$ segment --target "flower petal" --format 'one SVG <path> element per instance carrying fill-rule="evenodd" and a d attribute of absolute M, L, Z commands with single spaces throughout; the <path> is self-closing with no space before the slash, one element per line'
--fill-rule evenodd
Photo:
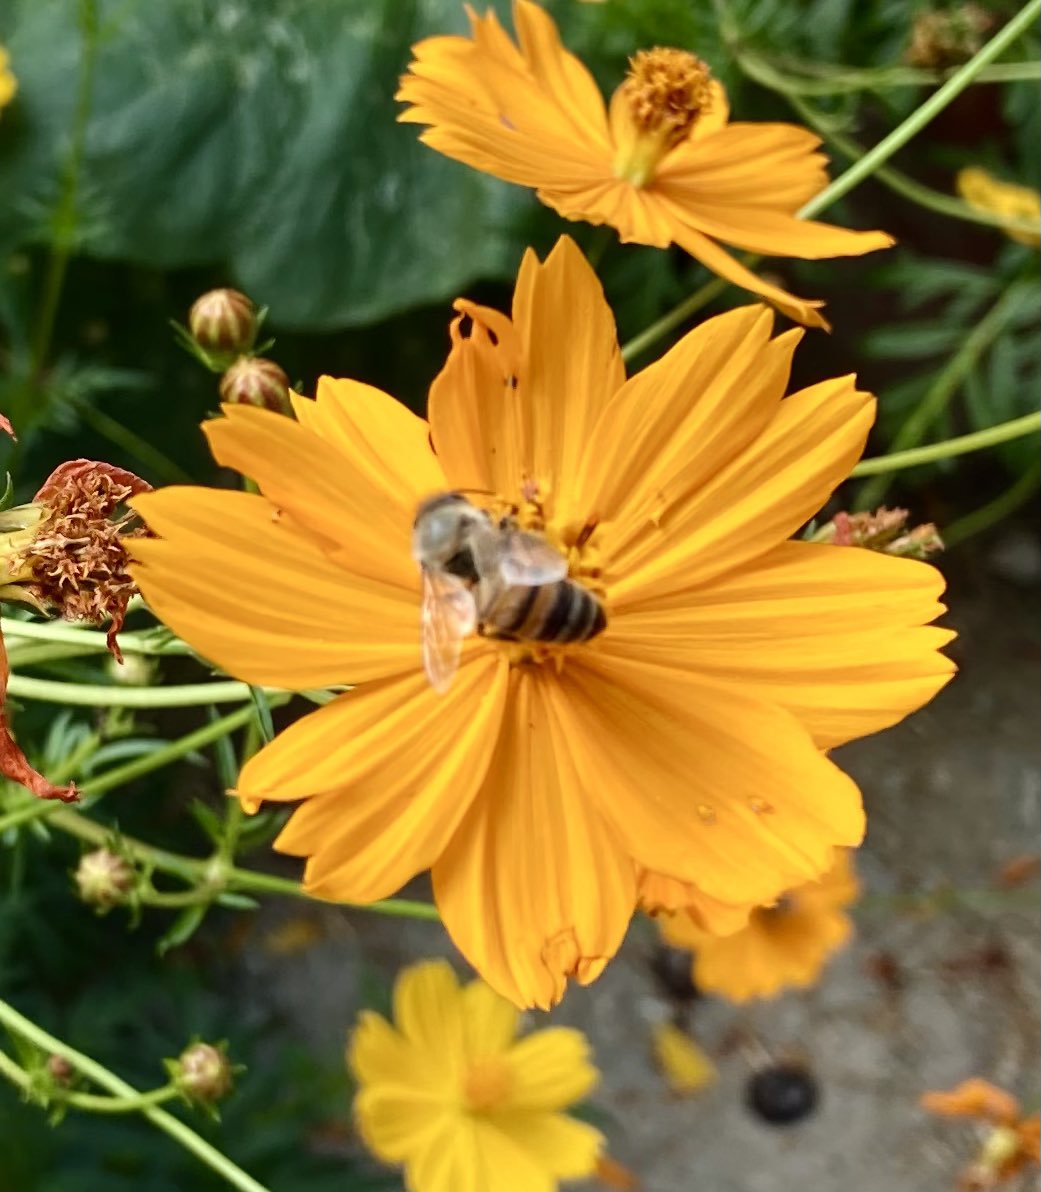
<path fill-rule="evenodd" d="M 728 935 L 744 927 L 754 906 L 747 904 L 734 905 L 709 897 L 690 882 L 682 882 L 667 875 L 648 870 L 640 870 L 638 877 L 638 889 L 641 909 L 653 916 L 665 912 L 681 912 L 703 931 L 713 935 Z"/>
<path fill-rule="evenodd" d="M 428 1101 L 444 1094 L 451 1085 L 451 1075 L 437 1050 L 430 1051 L 416 1045 L 391 1026 L 384 1018 L 372 1011 L 362 1011 L 349 1040 L 347 1055 L 348 1068 L 361 1086 L 370 1086 L 383 1092 L 404 1089 L 411 1095 Z"/>
<path fill-rule="evenodd" d="M 612 560 L 612 566 L 623 578 L 611 586 L 611 610 L 654 606 L 656 601 L 704 584 L 779 545 L 823 505 L 833 490 L 848 474 L 861 453 L 874 416 L 875 402 L 871 395 L 856 390 L 852 376 L 817 383 L 790 396 L 780 403 L 775 417 L 759 437 L 703 485 L 692 490 L 679 475 L 661 494 L 661 512 L 629 550 Z"/>
<path fill-rule="evenodd" d="M 155 613 L 206 658 L 247 682 L 295 689 L 378 678 L 415 669 L 419 651 L 419 593 L 353 574 L 330 560 L 314 540 L 263 498 L 254 494 L 175 486 L 134 498 L 132 504 L 159 537 L 125 539 L 126 548 L 138 563 L 129 570 Z"/>
<path fill-rule="evenodd" d="M 630 379 L 607 404 L 588 439 L 576 487 L 586 510 L 593 510 L 610 525 L 612 549 L 622 548 L 635 530 L 644 528 L 655 510 L 665 485 L 679 475 L 691 490 L 704 483 L 757 437 L 775 415 L 788 384 L 791 356 L 802 332 L 792 332 L 770 341 L 774 315 L 766 306 L 746 306 L 707 320 L 684 337 L 661 358 Z"/>
<path fill-rule="evenodd" d="M 401 1084 L 390 1089 L 383 1086 L 364 1088 L 356 1095 L 353 1106 L 354 1118 L 358 1132 L 370 1151 L 386 1163 L 406 1163 L 427 1152 L 431 1145 L 439 1142 L 455 1123 L 448 1107 Z M 417 1084 L 417 1072 L 412 1080 Z"/>
<path fill-rule="evenodd" d="M 641 865 L 694 884 L 708 896 L 733 905 L 770 902 L 783 890 L 820 875 L 831 863 L 833 845 L 859 843 L 865 824 L 857 787 L 814 746 L 808 734 L 790 714 L 732 688 L 682 671 L 609 658 L 592 647 L 568 663 L 554 692 L 551 710 L 567 728 L 577 772 L 598 774 L 588 793 L 623 845 Z"/>
<path fill-rule="evenodd" d="M 411 533 L 416 504 L 409 472 L 418 473 L 417 454 L 413 449 L 391 456 L 399 484 L 373 483 L 370 451 L 362 439 L 351 454 L 345 450 L 343 438 L 333 443 L 311 428 L 279 414 L 246 406 L 227 406 L 226 416 L 203 424 L 216 461 L 254 479 L 264 495 L 300 526 L 314 534 L 355 573 L 414 591 L 418 589 L 418 578 L 411 554 Z M 370 423 L 386 417 L 390 426 L 400 424 L 397 402 L 381 392 L 363 386 L 370 408 L 358 418 Z M 320 395 L 320 406 L 329 403 L 330 410 L 317 409 L 307 422 L 320 421 L 327 434 L 336 419 L 348 420 L 340 405 L 341 390 L 325 385 Z M 429 462 L 424 477 L 431 475 Z M 434 489 L 447 487 L 442 481 Z"/>
<path fill-rule="evenodd" d="M 298 808 L 274 844 L 280 851 L 309 857 L 304 882 L 307 891 L 336 901 L 367 902 L 392 894 L 417 873 L 429 868 L 446 847 L 482 784 L 496 744 L 506 693 L 505 662 L 487 653 L 460 668 L 450 692 L 439 697 L 420 673 L 366 686 L 348 693 L 292 725 L 246 764 L 240 775 L 238 793 L 247 803 L 315 796 Z"/>
<path fill-rule="evenodd" d="M 394 1020 L 403 1037 L 424 1053 L 441 1057 L 448 1069 L 452 1071 L 453 1083 L 459 1085 L 458 1074 L 462 1073 L 463 1053 L 462 1043 L 464 1029 L 462 992 L 458 978 L 448 960 L 436 959 L 413 964 L 400 972 L 394 984 Z"/>
<path fill-rule="evenodd" d="M 433 868 L 435 898 L 449 935 L 486 981 L 517 1005 L 547 1008 L 559 1001 L 570 975 L 585 984 L 596 978 L 621 943 L 635 902 L 635 882 L 630 862 L 603 821 L 587 801 L 560 722 L 555 723 L 549 707 L 554 679 L 537 667 L 512 670 L 508 708 L 497 749 L 481 791 L 447 850 Z"/>
<path fill-rule="evenodd" d="M 786 707 L 809 729 L 819 747 L 828 748 L 888 727 L 926 703 L 952 676 L 956 667 L 937 651 L 954 637 L 953 631 L 927 626 L 945 610 L 937 600 L 944 587 L 943 575 L 931 565 L 856 548 L 787 541 L 751 564 L 702 587 L 676 594 L 653 605 L 615 616 L 602 646 L 609 653 L 693 671 L 738 686 L 750 695 Z"/>
<path fill-rule="evenodd" d="M 512 1078 L 509 1112 L 552 1111 L 561 1110 L 587 1096 L 598 1082 L 599 1075 L 591 1060 L 589 1044 L 583 1033 L 573 1028 L 553 1027 L 538 1031 L 517 1042 L 507 1056 Z"/>
<path fill-rule="evenodd" d="M 520 398 L 529 410 L 531 441 L 530 473 L 542 492 L 550 494 L 555 519 L 566 524 L 579 514 L 578 499 L 573 483 L 598 416 L 625 379 L 613 317 L 595 273 L 571 237 L 562 236 L 543 264 L 535 268 L 529 286 L 518 285 L 514 306 L 514 323 L 521 340 L 524 365 L 520 382 Z"/>
<path fill-rule="evenodd" d="M 467 1058 L 472 1059 L 496 1056 L 508 1050 L 513 1043 L 518 1029 L 519 1013 L 516 1007 L 481 980 L 475 980 L 467 985 L 462 991 L 465 1046 Z"/>
<path fill-rule="evenodd" d="M 511 1139 L 518 1148 L 558 1179 L 585 1179 L 593 1174 L 604 1147 L 604 1137 L 594 1126 L 563 1114 L 542 1112 L 518 1113 L 495 1114 L 492 1118 L 494 1125 Z"/>

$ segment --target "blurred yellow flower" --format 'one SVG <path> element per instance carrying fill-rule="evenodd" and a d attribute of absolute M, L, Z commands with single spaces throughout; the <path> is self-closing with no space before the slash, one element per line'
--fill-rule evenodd
<path fill-rule="evenodd" d="M 958 192 L 969 205 L 979 210 L 1006 218 L 1033 223 L 1039 230 L 1032 232 L 1007 230 L 1007 235 L 1015 241 L 1034 247 L 1041 245 L 1041 193 L 1031 188 L 1002 181 L 981 168 L 969 167 L 959 171 L 956 181 Z"/>
<path fill-rule="evenodd" d="M 822 506 L 859 456 L 874 415 L 874 400 L 845 375 L 784 396 L 799 330 L 772 339 L 772 312 L 747 306 L 701 324 L 655 364 L 626 381 L 612 316 L 593 270 L 566 237 L 542 264 L 528 252 L 517 279 L 512 316 L 460 301 L 447 365 L 431 387 L 428 423 L 370 385 L 323 378 L 316 401 L 294 398 L 298 420 L 237 405 L 205 428 L 218 461 L 255 479 L 262 495 L 177 486 L 136 502 L 156 536 L 133 544 L 140 587 L 157 614 L 208 659 L 249 682 L 291 689 L 354 683 L 355 688 L 290 726 L 243 767 L 237 789 L 245 805 L 303 800 L 275 845 L 307 860 L 305 887 L 320 898 L 371 903 L 431 868 L 436 905 L 453 940 L 486 981 L 518 1006 L 551 1006 L 570 979 L 592 982 L 618 949 L 638 899 L 652 905 L 664 892 L 725 920 L 825 871 L 834 846 L 859 843 L 864 823 L 858 788 L 822 751 L 897 722 L 944 686 L 954 667 L 936 652 L 953 634 L 925 624 L 939 614 L 943 579 L 931 565 L 867 551 L 786 540 Z M 466 642 L 452 686 L 440 694 L 424 676 L 420 647 L 420 580 L 410 551 L 417 504 L 446 490 L 479 490 L 560 549 L 574 579 L 594 587 L 606 610 L 607 629 L 590 642 L 529 646 L 476 635 Z"/>
<path fill-rule="evenodd" d="M 409 1192 L 552 1192 L 558 1180 L 584 1178 L 594 1173 L 604 1140 L 598 1130 L 565 1114 L 565 1109 L 586 1096 L 599 1079 L 585 1037 L 577 1030 L 553 1026 L 517 1040 L 518 1011 L 480 980 L 461 987 L 446 961 L 424 961 L 401 972 L 394 987 L 394 1026 L 372 1011 L 363 1012 L 350 1040 L 347 1063 L 359 1087 L 353 1107 L 360 1136 L 372 1152 L 387 1163 L 403 1165 Z"/>
<path fill-rule="evenodd" d="M 844 911 L 858 896 L 858 887 L 847 852 L 838 849 L 832 869 L 820 879 L 789 891 L 774 906 L 761 906 L 752 910 L 747 926 L 728 935 L 714 935 L 705 931 L 690 914 L 682 911 L 658 917 L 662 935 L 669 944 L 694 951 L 693 978 L 698 988 L 736 1002 L 773 997 L 788 987 L 808 987 L 817 981 L 827 959 L 848 940 L 854 927 Z"/>
<path fill-rule="evenodd" d="M 671 1090 L 678 1095 L 689 1095 L 699 1091 L 717 1079 L 717 1071 L 712 1061 L 689 1035 L 671 1022 L 661 1022 L 652 1027 L 652 1042 L 655 1059 Z"/>
<path fill-rule="evenodd" d="M 881 232 L 858 232 L 797 219 L 795 213 L 828 183 L 819 137 L 790 123 L 730 123 L 726 92 L 702 61 L 684 50 L 657 48 L 635 54 L 628 75 L 607 106 L 583 62 L 564 49 L 552 18 L 531 0 L 515 0 L 516 45 L 490 10 L 482 17 L 469 9 L 473 37 L 443 36 L 420 41 L 396 97 L 409 105 L 398 119 L 428 126 L 419 139 L 446 155 L 512 183 L 535 188 L 539 199 L 569 219 L 612 226 L 623 241 L 666 247 L 675 242 L 712 271 L 771 302 L 792 318 L 809 326 L 828 326 L 816 309 L 822 302 L 800 299 L 754 274 L 723 249 L 720 242 L 759 253 L 811 259 L 856 255 L 892 246 L 892 238 Z"/>
<path fill-rule="evenodd" d="M 9 55 L 4 47 L 0 45 L 0 109 L 4 108 L 14 97 L 17 91 L 17 79 L 9 68 Z"/>

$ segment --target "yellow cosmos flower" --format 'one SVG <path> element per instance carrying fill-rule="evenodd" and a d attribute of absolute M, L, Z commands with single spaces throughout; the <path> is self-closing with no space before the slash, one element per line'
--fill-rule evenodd
<path fill-rule="evenodd" d="M 969 167 L 959 171 L 956 181 L 958 192 L 970 206 L 994 215 L 1031 222 L 1036 225 L 1041 225 L 1041 193 L 1034 189 L 1002 181 L 981 168 Z M 1034 247 L 1041 245 L 1041 226 L 1034 232 L 1007 231 L 1007 235 L 1015 241 Z"/>
<path fill-rule="evenodd" d="M 784 396 L 798 329 L 771 340 L 772 313 L 755 305 L 704 322 L 659 361 L 626 381 L 612 317 L 595 274 L 567 237 L 542 264 L 529 252 L 520 269 L 511 317 L 460 301 L 448 363 L 431 388 L 428 423 L 368 384 L 323 378 L 316 399 L 295 398 L 298 420 L 238 405 L 204 427 L 218 461 L 255 479 L 263 495 L 177 486 L 134 501 L 157 537 L 132 543 L 141 590 L 158 615 L 208 659 L 249 682 L 293 689 L 352 683 L 357 687 L 292 725 L 244 766 L 237 789 L 245 802 L 302 800 L 275 847 L 308 858 L 304 886 L 319 897 L 363 903 L 385 897 L 429 867 L 438 909 L 456 945 L 490 984 L 516 1004 L 548 1007 L 561 997 L 568 976 L 590 983 L 618 948 L 636 902 L 704 898 L 705 919 L 763 902 L 827 869 L 833 846 L 859 842 L 864 822 L 858 790 L 822 750 L 892 724 L 933 696 L 954 669 L 936 650 L 953 635 L 925 625 L 940 612 L 941 575 L 927 564 L 868 551 L 786 540 L 818 510 L 860 455 L 876 404 L 847 375 Z M 420 584 L 410 545 L 418 502 L 445 490 L 482 490 L 491 509 L 511 507 L 569 558 L 571 576 L 595 590 L 607 611 L 607 630 L 581 645 L 529 648 L 476 635 L 466 643 L 454 683 L 441 695 L 423 675 L 420 647 Z"/>
<path fill-rule="evenodd" d="M 622 240 L 666 248 L 674 241 L 714 273 L 766 299 L 798 322 L 826 328 L 817 301 L 799 299 L 755 275 L 723 249 L 719 242 L 764 254 L 814 259 L 856 255 L 892 246 L 892 238 L 881 232 L 857 232 L 797 219 L 794 214 L 827 184 L 824 156 L 816 151 L 821 139 L 805 129 L 785 123 L 731 123 L 725 91 L 701 60 L 682 50 L 657 48 L 634 55 L 628 75 L 607 106 L 583 62 L 565 50 L 551 17 L 531 0 L 516 0 L 513 11 L 518 43 L 511 42 L 494 13 L 470 14 L 472 38 L 442 35 L 419 43 L 396 97 L 410 105 L 398 119 L 428 126 L 419 139 L 446 155 L 512 183 L 536 188 L 538 198 L 565 218 L 613 226 Z"/>
<path fill-rule="evenodd" d="M 707 933 L 684 911 L 659 917 L 663 937 L 673 946 L 694 950 L 693 979 L 699 988 L 737 1002 L 773 997 L 788 987 L 809 987 L 817 981 L 827 959 L 849 939 L 854 926 L 844 911 L 858 896 L 858 886 L 846 851 L 840 850 L 830 871 L 819 880 L 791 890 L 774 905 L 754 908 L 745 928 L 724 936 Z"/>
<path fill-rule="evenodd" d="M 0 45 L 0 110 L 10 103 L 17 91 L 17 81 L 15 76 L 9 68 L 9 55 L 4 47 Z"/>
<path fill-rule="evenodd" d="M 517 1040 L 518 1011 L 479 979 L 461 988 L 450 966 L 442 960 L 415 964 L 400 975 L 394 989 L 394 1026 L 372 1011 L 362 1012 L 348 1049 L 348 1065 L 359 1086 L 353 1109 L 360 1135 L 367 1146 L 385 1162 L 403 1165 L 409 1192 L 553 1192 L 558 1180 L 588 1177 L 594 1172 L 604 1139 L 595 1128 L 562 1112 L 588 1094 L 598 1080 L 584 1036 L 577 1030 L 558 1027 L 542 1030 Z"/>

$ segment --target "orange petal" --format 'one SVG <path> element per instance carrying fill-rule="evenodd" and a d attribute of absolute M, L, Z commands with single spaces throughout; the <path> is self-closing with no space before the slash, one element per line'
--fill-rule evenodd
<path fill-rule="evenodd" d="M 216 461 L 254 479 L 265 497 L 322 540 L 329 550 L 338 552 L 354 572 L 416 591 L 419 583 L 410 551 L 417 490 L 413 477 L 419 477 L 425 493 L 446 488 L 428 446 L 424 455 L 416 449 L 414 435 L 401 434 L 401 451 L 389 454 L 379 465 L 378 483 L 373 483 L 372 443 L 403 428 L 402 415 L 413 421 L 403 424 L 414 430 L 414 418 L 392 398 L 369 387 L 346 382 L 343 387 L 327 383 L 321 386 L 317 408 L 304 421 L 321 425 L 323 433 L 275 413 L 244 406 L 227 406 L 225 417 L 203 424 Z M 349 409 L 344 399 L 348 394 L 357 399 Z M 352 440 L 359 424 L 367 433 Z M 385 419 L 382 432 L 374 427 Z"/>
<path fill-rule="evenodd" d="M 848 475 L 862 450 L 876 410 L 874 398 L 855 389 L 852 377 L 822 382 L 785 398 L 765 432 L 702 486 L 691 491 L 681 475 L 661 493 L 661 515 L 626 552 L 611 560 L 611 568 L 624 577 L 610 588 L 612 609 L 647 607 L 672 595 L 702 585 L 776 547 L 820 509 L 836 486 Z"/>
<path fill-rule="evenodd" d="M 787 713 L 733 689 L 684 672 L 606 657 L 593 646 L 569 661 L 553 694 L 553 713 L 567 728 L 577 770 L 585 775 L 589 795 L 626 850 L 644 867 L 669 874 L 725 904 L 761 903 L 775 897 L 778 891 L 821 875 L 831 863 L 833 845 L 859 843 L 865 822 L 857 787 L 815 747 L 806 731 Z"/>
<path fill-rule="evenodd" d="M 549 705 L 554 679 L 538 668 L 513 670 L 508 709 L 499 743 L 482 790 L 448 849 L 433 868 L 435 898 L 447 929 L 461 951 L 491 986 L 518 1005 L 549 1008 L 562 997 L 568 976 L 586 984 L 596 978 L 619 946 L 635 904 L 635 884 L 631 863 L 587 799 L 571 758 L 571 744 Z"/>
<path fill-rule="evenodd" d="M 312 538 L 284 517 L 265 499 L 253 494 L 176 486 L 134 498 L 132 503 L 158 537 L 123 540 L 136 562 L 130 569 L 143 595 L 159 617 L 206 658 L 247 682 L 295 689 L 366 680 L 415 669 L 419 655 L 419 593 L 361 577 L 330 561 Z M 287 423 L 289 419 L 273 414 L 269 417 Z"/>
<path fill-rule="evenodd" d="M 774 417 L 787 386 L 792 353 L 802 334 L 795 331 L 771 341 L 773 314 L 764 306 L 747 306 L 710 319 L 687 334 L 659 360 L 631 378 L 607 404 L 589 437 L 576 485 L 584 507 L 611 524 L 608 552 L 620 550 L 635 532 L 643 529 L 656 510 L 665 486 L 679 475 L 691 490 L 704 483 L 748 446 Z"/>
<path fill-rule="evenodd" d="M 958 1117 L 964 1116 L 984 1119 L 997 1124 L 1007 1124 L 1015 1121 L 1019 1114 L 1019 1104 L 1016 1098 L 984 1079 L 973 1076 L 947 1091 L 930 1091 L 923 1094 L 918 1103 L 928 1112 L 943 1116 Z"/>
<path fill-rule="evenodd" d="M 529 409 L 533 478 L 550 499 L 555 519 L 566 524 L 582 513 L 573 481 L 578 471 L 598 416 L 625 380 L 613 317 L 595 273 L 571 238 L 562 236 L 544 263 L 535 268 L 528 286 L 518 285 L 513 322 L 522 341 L 523 363 L 519 397 Z"/>
<path fill-rule="evenodd" d="M 954 637 L 953 631 L 925 626 L 945 610 L 938 600 L 945 586 L 941 572 L 927 564 L 856 548 L 787 541 L 750 564 L 697 589 L 679 592 L 633 611 L 617 612 L 601 645 L 606 652 L 690 670 L 740 687 L 751 695 L 787 708 L 807 726 L 819 746 L 828 748 L 888 727 L 926 703 L 952 676 L 956 667 L 937 651 Z"/>
<path fill-rule="evenodd" d="M 730 904 L 708 896 L 694 885 L 651 870 L 641 869 L 638 873 L 638 890 L 641 909 L 654 916 L 664 912 L 681 916 L 699 931 L 714 935 L 726 935 L 745 927 L 754 904 Z M 690 946 L 682 942 L 679 946 Z"/>
<path fill-rule="evenodd" d="M 238 794 L 249 803 L 314 796 L 297 809 L 275 843 L 278 850 L 308 857 L 304 885 L 309 892 L 337 901 L 368 902 L 394 893 L 417 873 L 430 867 L 447 845 L 483 781 L 495 744 L 505 696 L 504 664 L 495 656 L 484 655 L 462 666 L 447 696 L 434 694 L 422 673 L 367 685 L 345 695 L 292 725 L 246 764 L 240 776 Z"/>

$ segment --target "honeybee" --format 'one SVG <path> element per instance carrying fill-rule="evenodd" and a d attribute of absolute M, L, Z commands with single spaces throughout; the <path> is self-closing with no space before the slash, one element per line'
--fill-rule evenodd
<path fill-rule="evenodd" d="M 433 687 L 441 693 L 449 687 L 458 666 L 462 641 L 474 631 L 486 637 L 509 641 L 571 643 L 587 641 L 606 628 L 605 610 L 595 595 L 568 575 L 568 561 L 542 536 L 520 529 L 509 515 L 498 520 L 457 492 L 445 492 L 426 499 L 418 506 L 413 528 L 412 553 L 422 572 L 421 640 L 424 669 Z"/>

